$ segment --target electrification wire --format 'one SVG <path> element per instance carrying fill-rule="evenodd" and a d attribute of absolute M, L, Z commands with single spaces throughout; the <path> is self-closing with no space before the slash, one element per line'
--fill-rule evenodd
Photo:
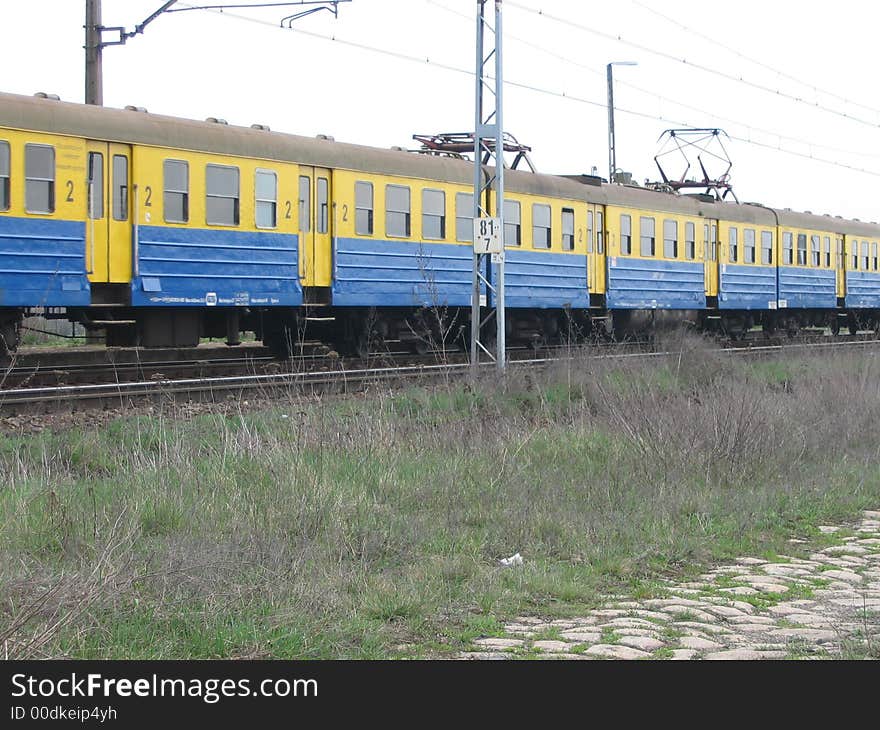
<path fill-rule="evenodd" d="M 740 51 L 690 27 L 671 17 L 637 0 L 630 0 L 631 3 L 681 29 L 688 33 L 711 43 L 752 64 L 769 71 L 783 78 L 831 98 L 837 99 L 848 105 L 861 108 L 868 111 L 880 114 L 880 108 L 873 107 L 850 99 L 835 92 L 823 89 L 810 82 L 802 80 L 790 74 L 784 72 L 766 63 L 748 56 Z"/>
<path fill-rule="evenodd" d="M 594 29 L 571 20 L 554 15 L 547 12 L 508 0 L 508 5 L 518 9 L 614 42 L 618 42 L 644 52 L 738 83 L 811 108 L 821 110 L 830 114 L 874 128 L 880 128 L 880 122 L 870 121 L 818 103 L 808 101 L 802 98 L 723 71 L 664 52 L 636 42 L 624 39 L 622 35 L 615 35 Z"/>
<path fill-rule="evenodd" d="M 831 146 L 778 132 L 712 112 L 711 117 L 716 120 L 741 127 L 749 133 L 754 132 L 782 140 L 786 140 L 809 148 L 856 157 L 871 157 L 880 158 L 880 152 L 874 153 L 852 150 Z M 582 69 L 598 76 L 604 76 L 603 72 L 589 65 L 544 47 L 524 38 L 505 32 L 505 37 L 549 56 Z M 695 113 L 706 114 L 705 108 L 695 106 L 662 95 L 627 81 L 617 80 L 616 85 L 633 89 L 655 99 Z M 450 14 L 469 21 L 474 18 L 434 0 L 423 0 L 427 4 L 442 10 Z"/>
<path fill-rule="evenodd" d="M 297 28 L 283 27 L 260 19 L 228 12 L 206 11 L 215 13 L 222 17 L 292 32 L 316 39 L 328 41 L 371 53 L 474 77 L 474 71 L 439 62 L 433 61 L 428 57 L 419 57 L 342 38 Z M 736 135 L 727 135 L 730 139 L 785 154 L 880 178 L 880 172 L 858 167 L 845 163 L 772 145 Z M 607 110 L 607 104 L 562 91 L 557 91 L 521 82 L 512 81 L 505 79 L 505 86 L 524 90 Z M 615 106 L 615 112 L 653 121 L 658 121 L 683 127 L 691 127 L 698 126 L 688 121 L 672 119 L 661 115 L 657 115 Z"/>

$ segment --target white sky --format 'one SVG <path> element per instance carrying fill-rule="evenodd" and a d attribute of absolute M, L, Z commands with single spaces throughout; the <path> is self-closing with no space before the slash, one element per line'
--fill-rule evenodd
<path fill-rule="evenodd" d="M 730 135 L 868 170 L 871 174 L 820 163 L 732 139 L 725 143 L 734 163 L 730 178 L 740 200 L 880 221 L 880 96 L 875 37 L 880 11 L 865 0 L 837 0 L 833 6 L 813 0 L 744 0 L 714 3 L 694 0 L 619 0 L 599 3 L 558 0 L 504 0 L 505 80 L 566 94 L 566 99 L 508 85 L 505 92 L 505 129 L 533 148 L 532 159 L 542 173 L 588 173 L 594 165 L 606 177 L 608 164 L 605 65 L 610 61 L 636 61 L 639 66 L 614 68 L 618 166 L 640 181 L 660 178 L 653 160 L 662 131 L 677 126 L 723 127 Z M 286 9 L 239 10 L 228 13 L 186 12 L 162 16 L 125 46 L 104 49 L 106 106 L 139 105 L 153 112 L 191 118 L 222 117 L 234 124 L 266 123 L 274 130 L 306 135 L 333 134 L 337 140 L 379 146 L 413 146 L 412 133 L 473 130 L 474 77 L 442 68 L 441 64 L 473 72 L 476 0 L 355 0 L 339 5 L 339 19 L 324 11 L 296 22 L 294 32 L 277 27 Z M 0 0 L 0 90 L 16 93 L 52 92 L 69 101 L 83 101 L 83 0 Z M 161 5 L 162 0 L 103 0 L 104 25 L 132 28 Z M 696 69 L 699 64 L 805 100 L 799 103 Z M 423 59 L 417 63 L 308 35 L 314 33 Z M 684 63 L 589 33 L 579 25 L 688 61 Z M 624 109 L 664 119 L 636 117 Z M 547 14 L 568 20 L 568 25 L 550 20 Z M 544 10 L 544 18 L 521 7 Z M 836 108 L 841 114 L 825 112 L 817 106 Z"/>

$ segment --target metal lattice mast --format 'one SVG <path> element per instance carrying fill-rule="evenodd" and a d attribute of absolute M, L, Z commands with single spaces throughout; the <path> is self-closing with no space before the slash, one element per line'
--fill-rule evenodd
<path fill-rule="evenodd" d="M 494 0 L 495 13 L 494 26 L 490 25 L 485 16 L 485 5 L 492 0 L 477 0 L 475 129 L 474 142 L 474 236 L 471 326 L 471 364 L 475 369 L 480 362 L 481 352 L 494 359 L 500 372 L 506 366 L 504 270 L 504 176 L 503 103 L 502 0 Z M 489 338 L 485 328 L 495 316 L 496 352 L 495 357 L 480 338 Z M 487 34 L 494 36 L 494 47 L 488 52 L 485 47 Z M 494 58 L 494 83 L 486 71 Z M 483 168 L 495 159 L 491 175 Z M 494 215 L 491 211 L 494 202 Z"/>

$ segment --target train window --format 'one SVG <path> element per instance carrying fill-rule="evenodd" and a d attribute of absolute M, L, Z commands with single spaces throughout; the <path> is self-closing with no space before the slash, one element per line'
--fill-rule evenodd
<path fill-rule="evenodd" d="M 866 271 L 869 270 L 869 243 L 866 241 L 862 241 L 861 247 L 862 257 L 862 269 Z"/>
<path fill-rule="evenodd" d="M 843 239 L 839 237 L 836 237 L 835 241 L 837 265 L 839 269 L 843 270 L 845 266 L 845 257 L 843 247 Z"/>
<path fill-rule="evenodd" d="M 587 213 L 587 252 L 592 254 L 593 250 L 593 242 L 594 220 L 593 211 L 589 210 Z"/>
<path fill-rule="evenodd" d="M 10 205 L 10 148 L 8 142 L 0 141 L 0 210 L 4 211 L 9 209 Z"/>
<path fill-rule="evenodd" d="M 646 257 L 651 257 L 655 255 L 655 219 L 647 217 L 640 217 L 640 255 Z"/>
<path fill-rule="evenodd" d="M 823 242 L 824 246 L 825 260 L 825 267 L 831 267 L 831 240 L 829 236 L 825 236 Z"/>
<path fill-rule="evenodd" d="M 858 248 L 859 244 L 858 240 L 853 239 L 852 244 L 852 268 L 856 271 L 858 268 Z"/>
<path fill-rule="evenodd" d="M 317 197 L 317 211 L 316 232 L 322 234 L 328 233 L 329 229 L 329 180 L 325 177 L 318 177 L 316 193 Z"/>
<path fill-rule="evenodd" d="M 761 264 L 769 265 L 773 263 L 773 235 L 771 231 L 761 231 Z"/>
<path fill-rule="evenodd" d="M 696 236 L 695 231 L 695 224 L 691 222 L 685 222 L 685 258 L 689 260 L 694 260 L 696 257 L 695 240 Z"/>
<path fill-rule="evenodd" d="M 743 243 L 744 253 L 744 263 L 756 263 L 756 242 L 755 229 L 748 229 L 744 229 Z"/>
<path fill-rule="evenodd" d="M 597 230 L 596 234 L 597 238 L 597 253 L 601 254 L 604 253 L 604 214 L 601 212 L 597 212 Z"/>
<path fill-rule="evenodd" d="M 189 208 L 188 204 L 189 192 L 188 162 L 168 159 L 164 161 L 163 169 L 164 179 L 164 193 L 163 198 L 164 218 L 165 222 L 182 223 L 187 223 L 189 219 Z"/>
<path fill-rule="evenodd" d="M 663 256 L 666 258 L 677 258 L 678 254 L 678 225 L 677 221 L 666 219 L 663 224 L 663 233 L 664 237 L 663 250 Z"/>
<path fill-rule="evenodd" d="M 709 232 L 709 224 L 704 224 L 704 260 L 711 259 L 710 251 Z"/>
<path fill-rule="evenodd" d="M 797 265 L 807 265 L 807 239 L 806 234 L 797 234 Z"/>
<path fill-rule="evenodd" d="M 445 193 L 443 191 L 426 189 L 422 194 L 422 236 L 427 239 L 445 239 L 446 233 Z"/>
<path fill-rule="evenodd" d="M 409 237 L 411 233 L 411 192 L 409 187 L 396 185 L 386 185 L 386 235 L 390 237 Z"/>
<path fill-rule="evenodd" d="M 717 224 L 713 223 L 711 226 L 711 236 L 710 240 L 711 254 L 710 258 L 712 261 L 716 261 L 718 256 L 718 239 Z"/>
<path fill-rule="evenodd" d="M 533 228 L 533 248 L 549 249 L 551 246 L 551 221 L 552 215 L 551 206 L 542 204 L 533 204 L 532 208 Z"/>
<path fill-rule="evenodd" d="M 821 265 L 820 236 L 816 235 L 811 235 L 811 261 L 813 266 L 817 267 Z"/>
<path fill-rule="evenodd" d="M 90 219 L 97 220 L 104 218 L 104 158 L 102 153 L 98 152 L 89 152 L 88 186 L 87 195 L 88 215 Z"/>
<path fill-rule="evenodd" d="M 240 214 L 239 199 L 240 195 L 239 176 L 239 168 L 209 164 L 206 168 L 206 220 L 209 225 L 239 226 Z"/>
<path fill-rule="evenodd" d="M 311 229 L 311 178 L 308 176 L 299 176 L 298 204 L 299 228 L 299 232 L 308 233 Z"/>
<path fill-rule="evenodd" d="M 504 246 L 521 246 L 521 207 L 519 201 L 504 200 Z"/>
<path fill-rule="evenodd" d="M 730 227 L 729 232 L 729 260 L 734 263 L 737 262 L 738 256 L 738 229 L 735 227 Z"/>
<path fill-rule="evenodd" d="M 373 187 L 372 183 L 361 181 L 355 182 L 355 231 L 357 235 L 373 235 L 374 225 L 374 206 Z"/>
<path fill-rule="evenodd" d="M 793 264 L 793 234 L 789 232 L 783 232 L 783 264 Z"/>
<path fill-rule="evenodd" d="M 622 214 L 620 218 L 620 251 L 621 255 L 631 255 L 632 251 L 632 231 L 631 216 L 629 215 Z"/>
<path fill-rule="evenodd" d="M 27 213 L 39 213 L 46 214 L 53 213 L 55 209 L 55 152 L 54 147 L 34 144 L 25 144 L 25 171 L 26 175 L 25 200 L 25 205 Z"/>
<path fill-rule="evenodd" d="M 122 155 L 114 155 L 113 160 L 113 172 L 112 207 L 114 221 L 128 221 L 128 160 L 126 156 Z"/>
<path fill-rule="evenodd" d="M 455 197 L 456 213 L 456 240 L 463 242 L 473 242 L 473 202 L 474 198 L 472 193 L 464 193 L 458 192 Z"/>
<path fill-rule="evenodd" d="M 255 173 L 255 224 L 257 228 L 276 228 L 277 224 L 277 177 L 276 172 L 258 169 Z"/>
<path fill-rule="evenodd" d="M 872 242 L 872 267 L 874 271 L 878 271 L 878 246 L 877 242 Z"/>
<path fill-rule="evenodd" d="M 572 209 L 563 208 L 562 213 L 562 249 L 570 251 L 574 250 L 575 244 L 575 237 L 574 232 L 575 226 L 574 221 L 575 215 Z"/>

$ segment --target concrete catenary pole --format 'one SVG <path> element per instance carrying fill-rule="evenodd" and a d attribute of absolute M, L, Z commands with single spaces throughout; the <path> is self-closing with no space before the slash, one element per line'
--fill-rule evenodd
<path fill-rule="evenodd" d="M 102 21 L 102 15 L 101 0 L 86 0 L 85 39 L 85 103 L 93 105 L 103 105 L 103 82 L 101 29 Z"/>

